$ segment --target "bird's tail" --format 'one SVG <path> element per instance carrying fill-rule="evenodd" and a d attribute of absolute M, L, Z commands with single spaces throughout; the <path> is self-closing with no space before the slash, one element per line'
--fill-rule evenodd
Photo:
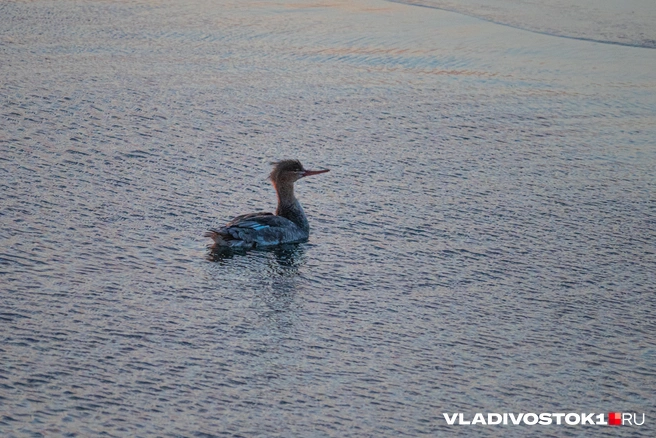
<path fill-rule="evenodd" d="M 224 236 L 219 230 L 211 229 L 204 234 L 204 237 L 208 237 L 215 241 L 213 245 L 210 246 L 215 247 L 229 246 L 225 238 L 225 234 Z"/>
<path fill-rule="evenodd" d="M 204 237 L 208 237 L 213 239 L 214 241 L 220 234 L 215 230 L 208 230 L 204 235 Z"/>

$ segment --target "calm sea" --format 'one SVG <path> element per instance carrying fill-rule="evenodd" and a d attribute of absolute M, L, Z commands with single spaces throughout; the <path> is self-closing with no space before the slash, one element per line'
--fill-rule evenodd
<path fill-rule="evenodd" d="M 0 435 L 4 437 L 160 437 L 268 436 L 300 437 L 499 436 L 654 436 L 656 412 L 656 50 L 546 35 L 433 8 L 380 0 L 276 1 L 38 1 L 0 3 Z M 296 191 L 313 227 L 309 243 L 227 257 L 212 257 L 202 233 L 242 213 L 275 209 L 275 193 L 266 178 L 273 160 L 298 157 L 308 168 L 330 168 L 332 172 L 298 182 Z M 648 422 L 641 427 L 563 426 L 447 426 L 442 413 L 645 412 Z"/>

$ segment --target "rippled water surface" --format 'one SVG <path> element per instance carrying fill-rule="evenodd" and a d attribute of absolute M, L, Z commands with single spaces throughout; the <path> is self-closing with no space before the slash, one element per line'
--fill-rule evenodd
<path fill-rule="evenodd" d="M 3 2 L 0 6 L 0 287 L 0 436 L 418 436 L 449 435 L 654 436 L 655 395 L 656 177 L 656 51 L 539 35 L 435 9 L 375 0 L 327 2 L 118 2 L 66 1 Z M 313 227 L 309 243 L 230 257 L 209 256 L 203 232 L 241 213 L 275 209 L 275 195 L 266 178 L 272 160 L 297 157 L 308 167 L 328 167 L 332 172 L 298 182 L 297 192 Z M 610 412 L 646 412 L 644 427 L 449 427 L 442 412 Z"/>
<path fill-rule="evenodd" d="M 656 2 L 649 0 L 545 0 L 538 1 L 527 0 L 389 0 L 402 3 L 431 8 L 435 8 L 458 12 L 494 22 L 518 28 L 551 35 L 584 40 L 640 47 L 656 48 Z"/>

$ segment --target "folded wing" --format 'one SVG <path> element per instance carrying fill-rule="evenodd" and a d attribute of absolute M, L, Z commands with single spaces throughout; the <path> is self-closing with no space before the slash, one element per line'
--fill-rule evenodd
<path fill-rule="evenodd" d="M 286 218 L 265 212 L 260 212 L 243 215 L 236 217 L 230 222 L 226 226 L 208 231 L 204 236 L 212 238 L 215 242 L 215 247 L 221 247 L 242 248 L 246 249 L 261 246 L 277 245 L 281 243 L 300 241 L 307 239 L 302 230 L 294 223 Z"/>

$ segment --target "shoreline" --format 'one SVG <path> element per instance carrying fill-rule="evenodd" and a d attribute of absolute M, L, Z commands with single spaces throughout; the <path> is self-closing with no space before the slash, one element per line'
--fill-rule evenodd
<path fill-rule="evenodd" d="M 571 24 L 569 29 L 559 29 L 541 30 L 537 24 L 532 26 L 528 23 L 517 18 L 513 20 L 510 9 L 502 12 L 497 11 L 496 16 L 485 9 L 480 5 L 473 5 L 468 8 L 464 6 L 458 7 L 448 2 L 445 4 L 438 0 L 431 2 L 431 0 L 384 0 L 389 2 L 407 5 L 451 12 L 482 20 L 491 23 L 543 35 L 596 43 L 648 49 L 656 49 L 656 35 L 651 35 L 648 39 L 641 42 L 622 41 L 619 35 L 615 35 L 614 39 L 590 36 L 578 36 L 573 34 L 581 30 L 575 30 L 570 27 L 575 25 Z M 508 14 L 503 19 L 503 13 Z M 656 21 L 656 13 L 654 13 L 654 18 Z"/>

